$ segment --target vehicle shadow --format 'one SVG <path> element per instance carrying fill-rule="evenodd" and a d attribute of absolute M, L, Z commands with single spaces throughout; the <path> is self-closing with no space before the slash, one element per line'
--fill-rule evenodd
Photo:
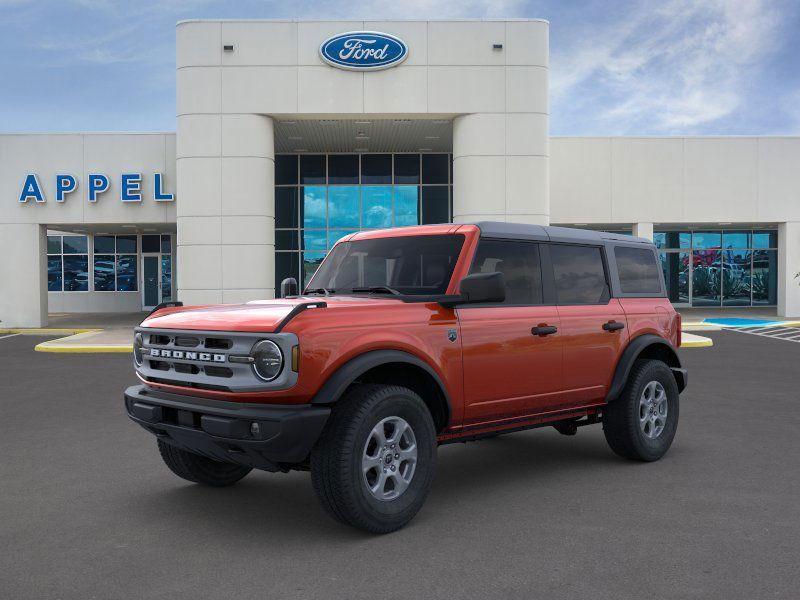
<path fill-rule="evenodd" d="M 232 488 L 209 488 L 170 478 L 164 480 L 166 487 L 154 486 L 128 497 L 131 505 L 125 509 L 135 512 L 154 528 L 178 528 L 186 531 L 197 530 L 233 538 L 264 541 L 253 532 L 268 532 L 271 545 L 279 541 L 292 544 L 328 536 L 340 541 L 364 539 L 371 536 L 337 523 L 327 516 L 315 498 L 308 473 L 273 474 L 254 472 Z M 531 489 L 556 474 L 578 477 L 603 465 L 612 466 L 622 462 L 609 451 L 601 435 L 568 437 L 540 432 L 522 432 L 476 442 L 442 446 L 439 450 L 436 480 L 427 501 L 431 506 L 441 508 L 473 501 L 484 503 L 490 490 L 520 485 L 520 474 L 524 473 L 524 486 Z M 411 526 L 424 526 L 424 520 L 416 519 Z"/>

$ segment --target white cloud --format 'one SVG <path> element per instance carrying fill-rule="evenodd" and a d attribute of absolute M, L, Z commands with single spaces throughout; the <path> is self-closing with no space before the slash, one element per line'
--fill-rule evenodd
<path fill-rule="evenodd" d="M 758 64 L 776 48 L 780 41 L 779 31 L 782 25 L 781 11 L 773 0 L 710 0 L 702 2 L 670 0 L 655 10 L 642 4 L 618 23 L 607 26 L 560 54 L 555 52 L 552 61 L 552 92 L 555 106 L 566 106 L 577 101 L 605 105 L 596 115 L 608 128 L 617 133 L 647 130 L 662 133 L 683 132 L 730 115 L 739 107 L 746 96 L 749 77 Z M 593 103 L 592 97 L 603 101 Z"/>

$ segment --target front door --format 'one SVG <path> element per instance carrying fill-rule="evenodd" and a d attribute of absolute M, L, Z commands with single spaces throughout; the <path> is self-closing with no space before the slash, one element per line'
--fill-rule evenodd
<path fill-rule="evenodd" d="M 457 309 L 461 329 L 464 375 L 465 425 L 481 423 L 501 423 L 519 417 L 544 411 L 552 405 L 559 403 L 562 381 L 562 344 L 557 307 L 544 305 L 539 248 L 538 243 L 481 239 L 471 271 L 475 273 L 500 271 L 505 276 L 506 298 L 503 304 L 466 305 Z"/>
<path fill-rule="evenodd" d="M 160 255 L 142 255 L 143 291 L 143 309 L 152 309 L 161 302 Z"/>

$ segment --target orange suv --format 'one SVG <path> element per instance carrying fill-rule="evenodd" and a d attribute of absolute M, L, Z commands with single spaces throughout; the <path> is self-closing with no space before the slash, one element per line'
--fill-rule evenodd
<path fill-rule="evenodd" d="M 680 318 L 666 297 L 656 249 L 649 241 L 635 237 L 556 227 L 486 222 L 412 227 L 350 234 L 337 243 L 300 295 L 293 279 L 283 280 L 281 298 L 238 305 L 183 307 L 178 303 L 157 308 L 135 331 L 134 364 L 141 384 L 125 390 L 126 410 L 132 419 L 157 437 L 159 452 L 170 470 L 188 481 L 215 486 L 231 486 L 255 468 L 268 471 L 310 470 L 314 489 L 327 513 L 341 522 L 376 533 L 392 532 L 410 521 L 422 505 L 433 481 L 438 444 L 473 440 L 545 425 L 572 436 L 580 426 L 601 423 L 611 450 L 626 458 L 651 462 L 663 456 L 672 443 L 678 422 L 679 394 L 688 383 L 675 349 L 680 346 Z"/>

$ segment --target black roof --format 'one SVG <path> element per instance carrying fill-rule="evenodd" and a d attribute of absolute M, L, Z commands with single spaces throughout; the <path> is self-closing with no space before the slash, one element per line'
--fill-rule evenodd
<path fill-rule="evenodd" d="M 644 238 L 621 234 L 616 234 L 584 229 L 514 223 L 484 221 L 472 223 L 481 229 L 481 237 L 516 239 L 602 245 L 609 241 L 648 244 L 653 244 L 650 240 Z"/>

